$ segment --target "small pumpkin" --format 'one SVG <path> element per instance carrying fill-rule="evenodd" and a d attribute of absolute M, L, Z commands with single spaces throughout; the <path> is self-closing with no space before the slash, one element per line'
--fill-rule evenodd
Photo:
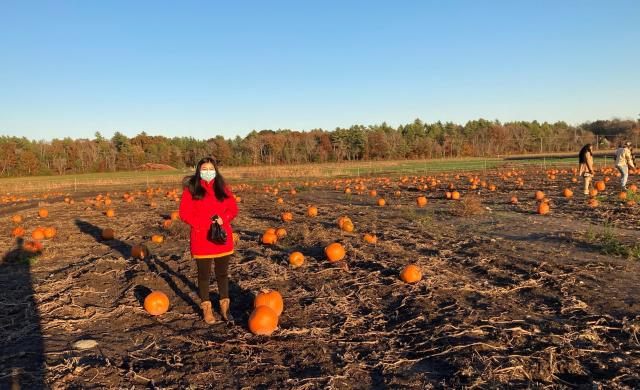
<path fill-rule="evenodd" d="M 151 236 L 151 241 L 155 243 L 163 243 L 164 241 L 164 236 L 159 234 L 155 234 Z"/>
<path fill-rule="evenodd" d="M 22 216 L 16 214 L 11 217 L 11 221 L 16 224 L 22 222 Z"/>
<path fill-rule="evenodd" d="M 417 265 L 413 264 L 409 264 L 402 269 L 400 273 L 400 278 L 406 283 L 416 283 L 422 279 L 422 274 L 420 269 Z"/>
<path fill-rule="evenodd" d="M 50 239 L 54 237 L 56 235 L 57 231 L 55 227 L 48 227 L 44 229 L 44 234 L 45 238 Z"/>
<path fill-rule="evenodd" d="M 604 191 L 606 187 L 605 182 L 603 181 L 599 181 L 595 183 L 595 188 L 599 191 Z"/>
<path fill-rule="evenodd" d="M 292 267 L 296 268 L 302 266 L 304 263 L 304 256 L 301 252 L 297 251 L 296 252 L 292 252 L 289 256 L 289 263 Z"/>
<path fill-rule="evenodd" d="M 543 191 L 538 190 L 538 191 L 535 192 L 535 199 L 537 200 L 541 200 L 545 198 L 545 195 Z"/>
<path fill-rule="evenodd" d="M 310 217 L 316 217 L 318 213 L 318 210 L 316 206 L 309 206 L 307 210 L 307 215 Z"/>
<path fill-rule="evenodd" d="M 167 312 L 169 307 L 169 300 L 166 294 L 160 291 L 154 291 L 145 297 L 144 303 L 144 307 L 147 312 L 152 315 L 156 316 L 161 315 Z"/>
<path fill-rule="evenodd" d="M 149 253 L 148 249 L 143 245 L 134 245 L 131 249 L 131 256 L 134 258 L 143 259 L 147 257 Z"/>
<path fill-rule="evenodd" d="M 426 205 L 428 202 L 427 198 L 424 196 L 419 196 L 417 199 L 417 203 L 418 207 L 422 207 Z"/>
<path fill-rule="evenodd" d="M 287 234 L 287 232 L 285 228 L 281 227 L 277 229 L 276 230 L 276 235 L 278 239 L 284 238 Z"/>
<path fill-rule="evenodd" d="M 541 215 L 548 214 L 550 210 L 550 207 L 548 202 L 540 202 L 538 206 L 537 212 Z"/>
<path fill-rule="evenodd" d="M 40 208 L 38 212 L 39 217 L 44 218 L 48 217 L 49 213 L 47 209 L 43 208 Z"/>
<path fill-rule="evenodd" d="M 573 195 L 573 191 L 567 188 L 565 188 L 562 193 L 563 197 L 567 198 L 571 198 Z"/>
<path fill-rule="evenodd" d="M 274 310 L 267 306 L 259 306 L 254 309 L 249 318 L 248 323 L 249 330 L 256 335 L 262 335 L 269 336 L 277 329 L 278 323 L 278 315 L 274 311 Z"/>
<path fill-rule="evenodd" d="M 172 220 L 176 220 L 180 218 L 179 213 L 179 211 L 172 211 L 170 215 L 170 219 Z"/>
<path fill-rule="evenodd" d="M 111 218 L 115 216 L 115 211 L 113 209 L 109 209 L 105 211 L 105 213 L 106 217 Z"/>
<path fill-rule="evenodd" d="M 30 253 L 38 253 L 42 251 L 43 249 L 43 244 L 38 241 L 26 241 L 23 246 L 24 250 Z"/>
<path fill-rule="evenodd" d="M 364 241 L 368 243 L 373 244 L 377 243 L 377 238 L 376 236 L 372 234 L 366 233 L 363 237 Z"/>
<path fill-rule="evenodd" d="M 270 245 L 275 244 L 277 240 L 277 236 L 275 232 L 275 231 L 276 230 L 272 231 L 266 230 L 262 237 L 262 243 L 265 244 Z"/>
<path fill-rule="evenodd" d="M 115 233 L 113 229 L 111 228 L 104 228 L 101 233 L 102 239 L 105 240 L 110 240 L 114 239 L 115 235 Z"/>
<path fill-rule="evenodd" d="M 512 196 L 510 200 L 510 203 L 516 205 L 514 204 L 518 204 L 518 198 L 516 196 Z"/>
<path fill-rule="evenodd" d="M 25 232 L 24 228 L 20 227 L 15 227 L 12 231 L 12 236 L 15 237 L 20 237 L 24 236 Z"/>
<path fill-rule="evenodd" d="M 344 247 L 340 243 L 334 242 L 336 243 L 332 243 L 325 247 L 324 251 L 327 258 L 331 263 L 336 262 L 341 260 L 345 257 L 346 253 Z"/>
<path fill-rule="evenodd" d="M 289 222 L 293 220 L 293 214 L 290 212 L 284 212 L 283 214 L 282 212 L 281 218 L 283 222 Z"/>
<path fill-rule="evenodd" d="M 45 228 L 39 227 L 32 232 L 32 239 L 38 241 L 36 240 L 41 240 L 45 238 L 44 229 Z"/>
<path fill-rule="evenodd" d="M 378 198 L 377 203 L 377 205 L 383 207 L 381 206 L 385 206 L 386 202 L 387 201 L 383 198 Z"/>
<path fill-rule="evenodd" d="M 451 200 L 459 200 L 461 195 L 460 194 L 458 191 L 454 191 L 452 192 L 451 193 Z"/>

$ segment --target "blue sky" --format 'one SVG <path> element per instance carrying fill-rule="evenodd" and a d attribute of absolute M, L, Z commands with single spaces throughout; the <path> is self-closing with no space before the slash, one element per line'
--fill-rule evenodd
<path fill-rule="evenodd" d="M 243 136 L 252 130 L 285 128 L 301 130 L 386 122 L 394 126 L 415 119 L 463 122 L 477 118 L 508 120 L 564 120 L 570 123 L 617 117 L 636 119 L 640 111 L 640 1 L 323 1 L 260 2 L 166 1 L 52 1 L 0 0 L 0 135 L 22 135 L 37 139 L 92 137 L 97 130 L 110 137 L 116 130 L 132 136 L 140 132 L 170 136 L 188 135 L 198 138 Z"/>

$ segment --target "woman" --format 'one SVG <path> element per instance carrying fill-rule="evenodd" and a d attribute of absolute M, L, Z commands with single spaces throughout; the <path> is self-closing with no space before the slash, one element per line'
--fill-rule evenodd
<path fill-rule="evenodd" d="M 232 321 L 229 312 L 230 300 L 228 292 L 228 271 L 230 258 L 234 252 L 232 230 L 230 223 L 236 216 L 238 211 L 235 198 L 220 173 L 216 161 L 211 157 L 205 157 L 198 162 L 194 175 L 185 177 L 183 181 L 183 191 L 179 209 L 180 218 L 190 226 L 190 246 L 191 254 L 197 263 L 199 296 L 201 300 L 201 307 L 205 321 L 209 324 L 218 322 L 219 318 L 213 314 L 211 302 L 209 296 L 209 286 L 212 262 L 214 265 L 214 270 L 220 298 L 220 311 L 224 321 Z M 212 223 L 219 223 L 228 235 L 225 244 L 217 244 L 208 240 L 208 233 Z"/>
<path fill-rule="evenodd" d="M 579 151 L 579 175 L 584 177 L 584 194 L 589 196 L 589 190 L 590 184 L 594 175 L 593 159 L 592 148 L 592 144 L 587 144 Z"/>

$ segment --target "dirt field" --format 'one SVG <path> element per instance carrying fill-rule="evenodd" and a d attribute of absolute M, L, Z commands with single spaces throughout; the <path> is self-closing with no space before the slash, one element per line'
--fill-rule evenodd
<path fill-rule="evenodd" d="M 326 180 L 310 187 L 296 182 L 297 195 L 288 194 L 292 184 L 280 183 L 282 205 L 260 186 L 238 189 L 240 213 L 232 226 L 241 235 L 231 269 L 232 325 L 205 325 L 198 306 L 195 265 L 188 252 L 188 228 L 178 221 L 167 231 L 160 224 L 179 204 L 165 197 L 166 186 L 153 198 L 158 208 L 150 208 L 146 195 L 126 204 L 121 193 L 111 194 L 116 217 L 106 218 L 103 207 L 82 202 L 99 192 L 71 194 L 76 203 L 69 206 L 62 195 L 0 206 L 0 287 L 0 388 L 140 388 L 336 389 L 399 388 L 640 388 L 640 268 L 636 243 L 640 234 L 640 206 L 618 201 L 614 175 L 599 196 L 600 206 L 591 209 L 569 172 L 551 181 L 544 172 L 524 172 L 524 185 L 518 187 L 513 176 L 504 180 L 495 174 L 480 178 L 497 185 L 497 190 L 470 190 L 467 177 L 437 176 L 442 182 L 434 188 L 419 190 L 420 181 L 379 178 L 366 181 L 363 194 L 344 194 L 345 181 Z M 246 326 L 255 294 L 263 288 L 278 289 L 286 302 L 277 331 L 270 337 L 252 335 Z M 28 239 L 35 226 L 56 226 L 58 235 L 44 242 L 43 254 L 29 258 L 11 236 L 13 214 L 21 214 Z M 162 290 L 172 303 L 168 313 L 154 318 L 140 304 L 149 290 Z M 322 247 L 337 240 L 347 248 L 347 260 L 333 265 L 326 261 Z M 419 264 L 424 278 L 413 286 L 399 280 L 399 270 L 408 263 Z M 284 226 L 289 234 L 272 247 L 259 242 L 264 229 Z M 542 189 L 550 199 L 551 213 L 538 216 L 533 192 Z M 152 255 L 143 261 L 130 258 L 130 246 L 141 243 L 147 244 Z M 305 264 L 295 270 L 288 265 L 288 254 L 295 249 L 305 253 Z M 350 216 L 356 228 L 352 234 L 340 230 L 335 221 L 342 215 Z M 462 201 L 445 200 L 444 190 L 451 181 L 462 195 Z M 104 242 L 99 233 L 105 226 L 115 229 L 116 239 Z M 388 203 L 380 208 L 368 191 L 374 187 Z M 320 211 L 316 219 L 305 216 L 307 204 L 315 204 Z M 95 340 L 96 346 L 82 350 L 74 344 L 80 340 Z M 280 213 L 286 210 L 294 213 L 293 222 L 281 223 Z M 361 238 L 367 232 L 376 234 L 379 242 L 370 245 Z M 166 242 L 154 245 L 149 238 L 156 233 L 165 234 Z M 423 208 L 416 207 L 416 197 L 423 193 L 430 202 Z M 481 206 L 459 207 L 475 195 Z M 566 187 L 574 189 L 574 197 L 566 199 L 559 194 Z M 48 208 L 49 218 L 37 217 L 38 205 Z M 508 203 L 512 194 L 519 197 L 518 205 Z M 215 283 L 212 278 L 213 302 L 217 302 Z"/>

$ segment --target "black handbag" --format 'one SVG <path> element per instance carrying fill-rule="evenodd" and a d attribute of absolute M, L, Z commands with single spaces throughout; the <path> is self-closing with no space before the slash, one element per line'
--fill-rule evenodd
<path fill-rule="evenodd" d="M 227 240 L 227 233 L 220 224 L 217 223 L 218 215 L 211 216 L 211 223 L 209 231 L 207 235 L 208 240 L 216 244 L 225 244 Z"/>

